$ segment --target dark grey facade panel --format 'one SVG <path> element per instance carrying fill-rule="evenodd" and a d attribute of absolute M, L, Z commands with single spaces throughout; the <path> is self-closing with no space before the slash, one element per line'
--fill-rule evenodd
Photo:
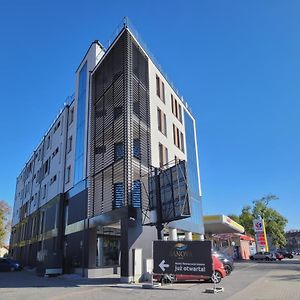
<path fill-rule="evenodd" d="M 45 232 L 46 232 L 55 228 L 56 226 L 56 216 L 58 212 L 58 205 L 56 202 L 55 204 L 48 208 L 47 208 L 45 216 Z"/>
<path fill-rule="evenodd" d="M 26 266 L 28 265 L 37 267 L 38 271 L 42 274 L 46 268 L 56 268 L 61 267 L 62 251 L 63 219 L 63 210 L 64 196 L 60 195 L 50 201 L 13 228 L 10 242 L 11 246 L 11 254 L 13 258 L 19 260 L 22 264 Z"/>
<path fill-rule="evenodd" d="M 68 201 L 68 216 L 67 225 L 72 224 L 77 222 L 86 218 L 86 213 L 87 193 L 87 189 L 85 189 L 85 190 L 77 194 L 71 198 L 67 199 Z"/>
<path fill-rule="evenodd" d="M 64 271 L 65 273 L 69 273 L 73 272 L 74 268 L 83 267 L 83 266 L 87 266 L 87 259 L 88 261 L 87 255 L 83 255 L 84 247 L 84 246 L 87 242 L 87 233 L 85 236 L 82 231 L 79 232 L 75 233 L 65 236 L 64 245 L 64 259 L 63 263 Z"/>

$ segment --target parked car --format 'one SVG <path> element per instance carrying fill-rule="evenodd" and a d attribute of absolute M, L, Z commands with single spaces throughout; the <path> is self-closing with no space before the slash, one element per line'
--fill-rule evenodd
<path fill-rule="evenodd" d="M 273 257 L 274 255 L 276 259 L 280 261 L 285 257 L 279 252 L 273 252 Z"/>
<path fill-rule="evenodd" d="M 278 253 L 280 253 L 285 257 L 283 258 L 287 258 L 292 259 L 294 257 L 292 253 L 290 251 L 284 250 L 279 250 Z"/>
<path fill-rule="evenodd" d="M 227 276 L 231 274 L 231 273 L 234 268 L 234 262 L 232 257 L 224 253 L 219 251 L 213 250 L 212 253 L 215 256 L 223 263 L 226 273 Z"/>
<path fill-rule="evenodd" d="M 223 263 L 214 255 L 212 255 L 213 263 L 213 267 L 214 269 L 212 277 L 205 276 L 201 275 L 193 275 L 177 274 L 173 275 L 173 274 L 170 275 L 154 274 L 152 278 L 162 283 L 169 283 L 181 281 L 211 281 L 215 280 L 215 283 L 219 283 L 226 275 L 226 272 Z"/>
<path fill-rule="evenodd" d="M 7 258 L 0 258 L 0 271 L 14 271 L 21 270 L 22 268 L 21 264 L 17 261 Z"/>
<path fill-rule="evenodd" d="M 253 260 L 264 260 L 269 261 L 276 260 L 276 258 L 272 253 L 268 252 L 258 252 L 255 254 L 250 256 L 250 259 Z"/>

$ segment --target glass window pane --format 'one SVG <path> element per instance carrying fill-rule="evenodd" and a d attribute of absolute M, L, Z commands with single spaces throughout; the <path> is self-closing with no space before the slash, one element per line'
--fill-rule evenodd
<path fill-rule="evenodd" d="M 132 202 L 132 206 L 136 208 L 140 208 L 141 206 L 141 184 L 140 180 L 135 180 L 133 184 Z"/>
<path fill-rule="evenodd" d="M 114 198 L 113 209 L 119 208 L 123 206 L 124 200 L 124 184 L 122 183 L 117 183 L 115 184 L 114 185 Z"/>

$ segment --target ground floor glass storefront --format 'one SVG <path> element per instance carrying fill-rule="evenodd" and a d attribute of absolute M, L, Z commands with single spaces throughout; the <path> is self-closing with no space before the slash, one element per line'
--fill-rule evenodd
<path fill-rule="evenodd" d="M 99 227 L 97 231 L 97 241 L 96 248 L 97 246 L 96 255 L 96 267 L 106 267 L 119 266 L 120 262 L 120 231 L 119 224 L 108 226 L 103 227 Z"/>

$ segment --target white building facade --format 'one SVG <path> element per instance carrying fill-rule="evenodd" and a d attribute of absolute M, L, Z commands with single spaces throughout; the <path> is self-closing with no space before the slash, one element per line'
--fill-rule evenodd
<path fill-rule="evenodd" d="M 36 266 L 38 272 L 42 274 L 75 272 L 90 277 L 118 272 L 124 281 L 139 280 L 147 271 L 151 271 L 152 243 L 158 236 L 155 227 L 149 225 L 153 216 L 149 202 L 149 177 L 153 168 L 162 170 L 186 160 L 186 180 L 188 188 L 190 217 L 165 224 L 164 232 L 167 239 L 175 239 L 179 236 L 190 240 L 193 234 L 204 235 L 202 216 L 201 192 L 195 120 L 186 105 L 144 49 L 130 28 L 125 23 L 114 41 L 106 51 L 97 40 L 91 45 L 76 72 L 74 99 L 65 105 L 20 174 L 17 179 L 10 250 L 13 257 L 22 261 L 24 265 Z"/>

